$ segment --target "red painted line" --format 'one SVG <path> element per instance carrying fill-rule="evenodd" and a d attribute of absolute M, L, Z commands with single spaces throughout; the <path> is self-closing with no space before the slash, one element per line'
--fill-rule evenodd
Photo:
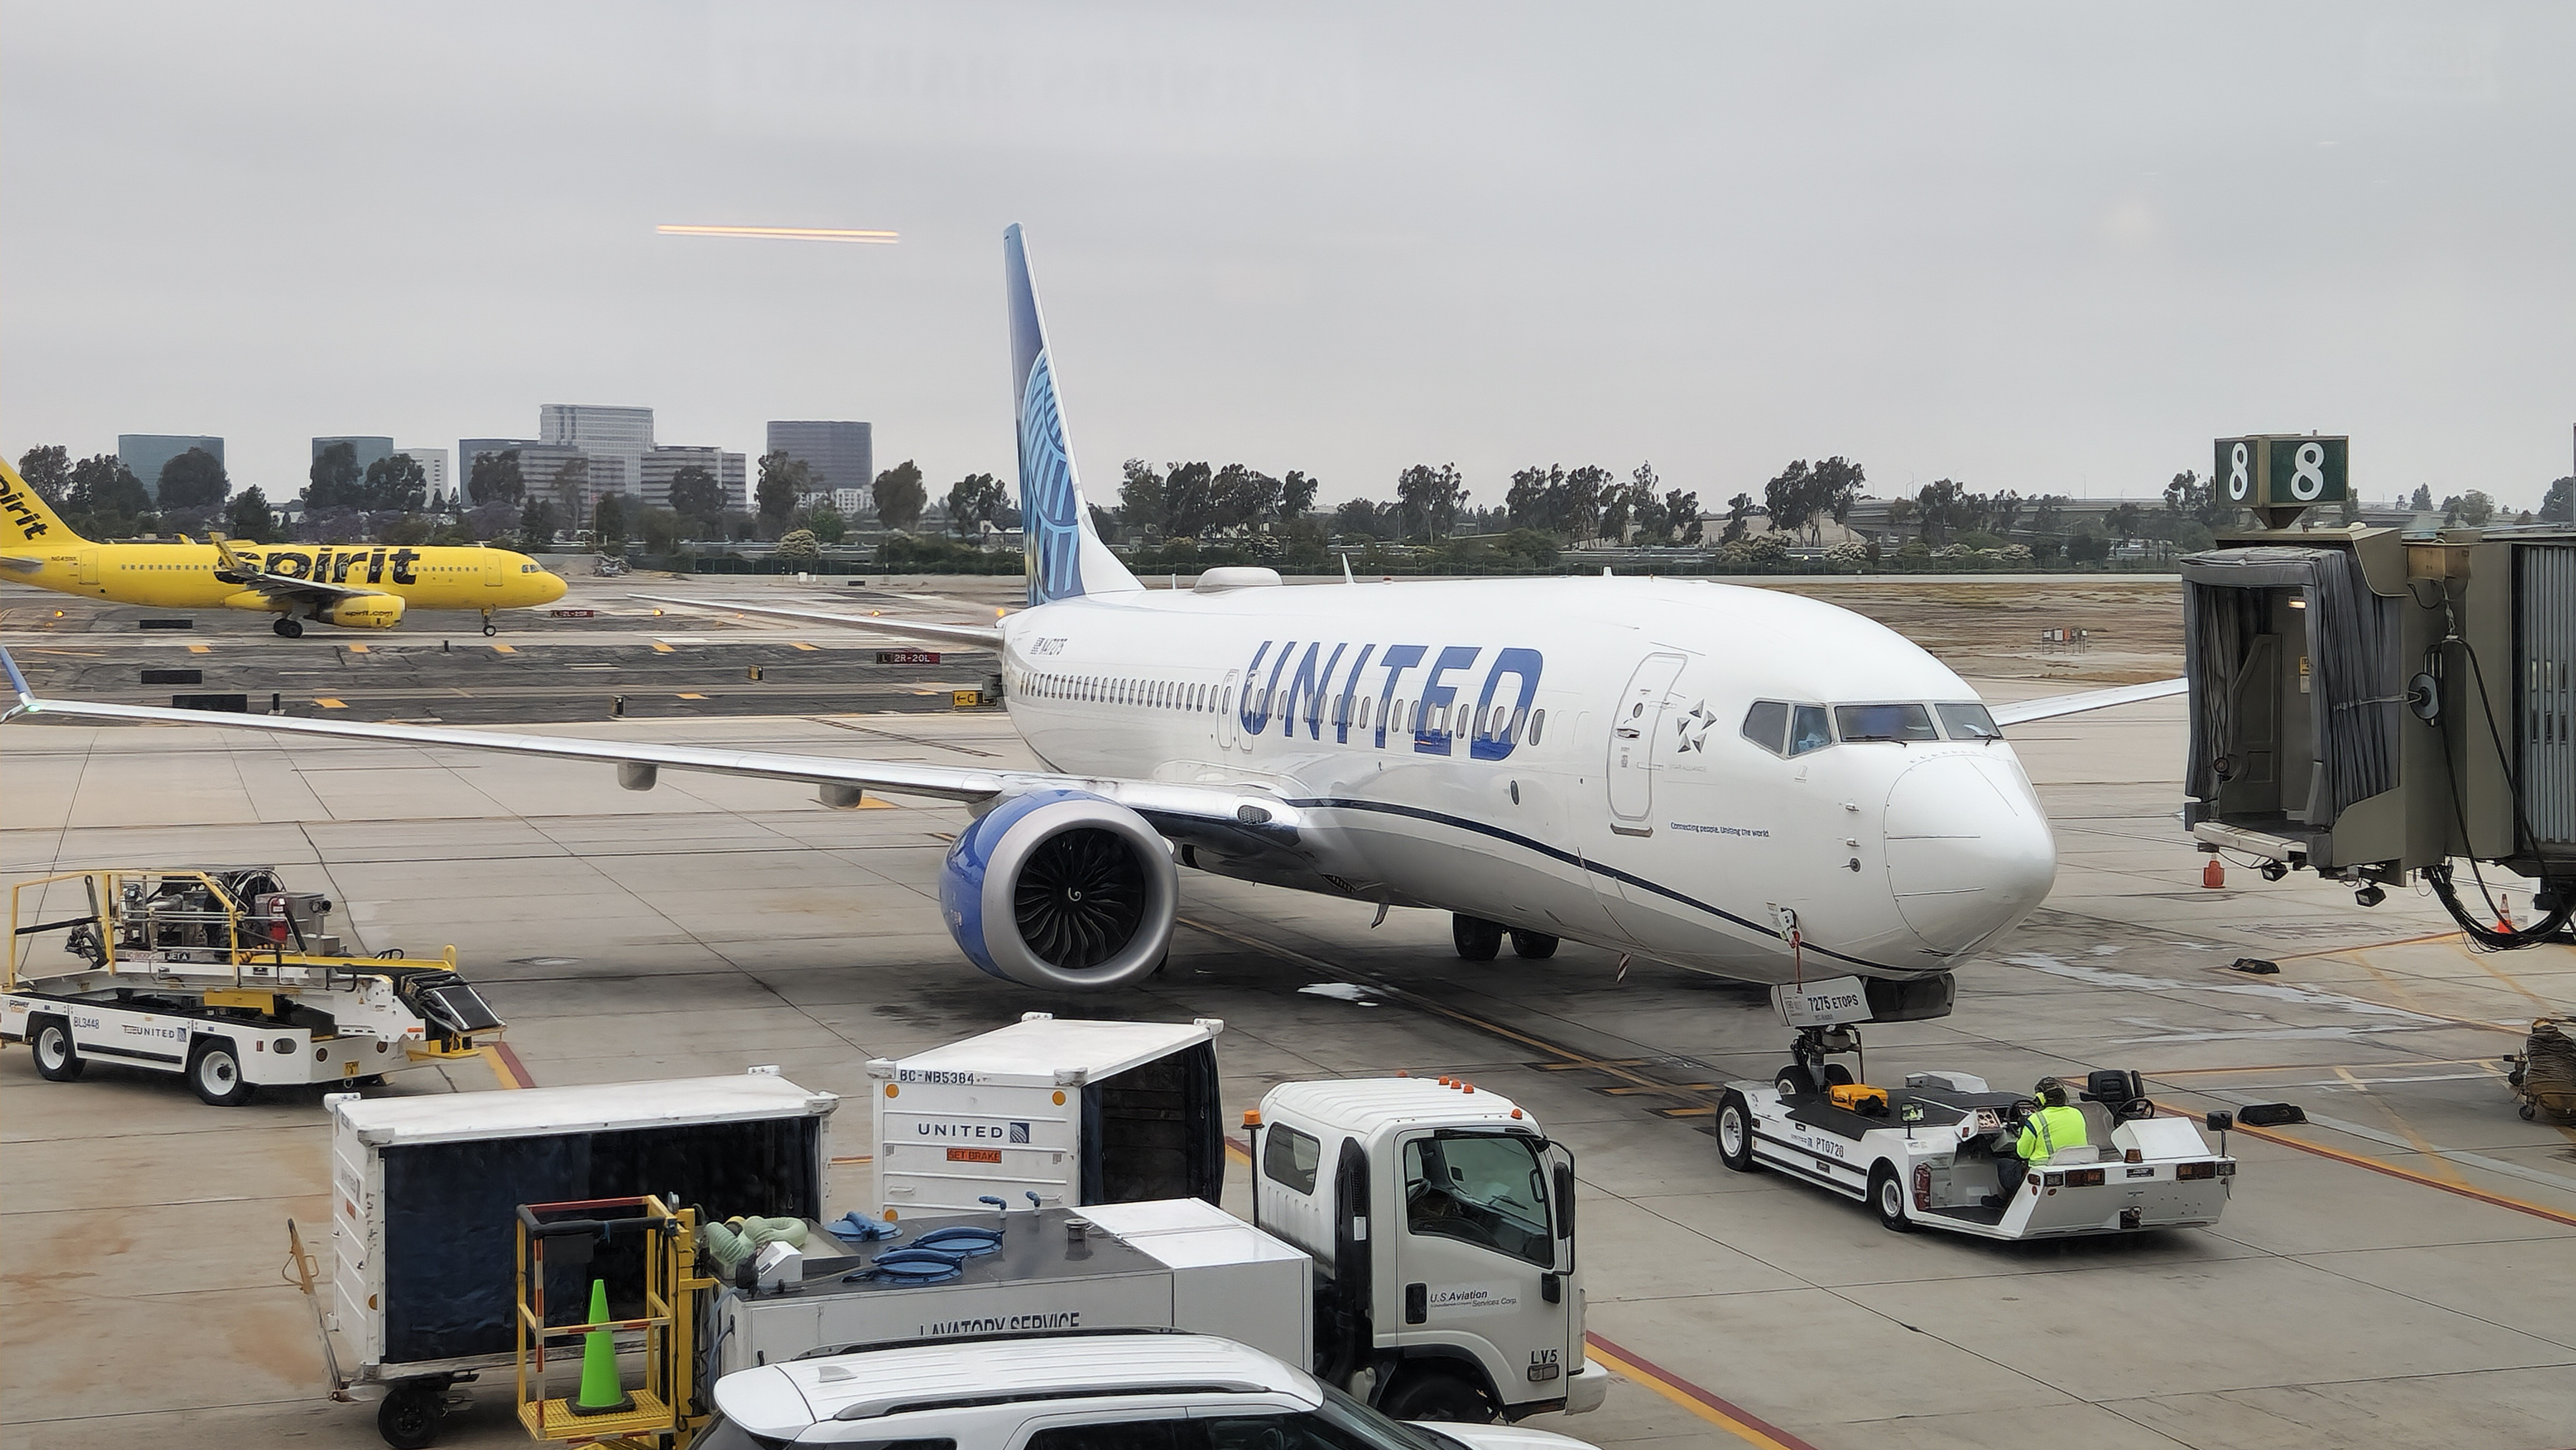
<path fill-rule="evenodd" d="M 507 1042 L 495 1042 L 490 1045 L 498 1059 L 504 1063 L 521 1088 L 535 1087 L 534 1077 Z"/>
<path fill-rule="evenodd" d="M 1655 1377 L 1671 1388 L 1697 1401 L 1715 1413 L 1755 1431 L 1789 1450 L 1816 1450 L 1811 1444 L 1619 1345 L 1596 1333 L 1587 1332 L 1586 1340 L 1613 1356 Z"/>

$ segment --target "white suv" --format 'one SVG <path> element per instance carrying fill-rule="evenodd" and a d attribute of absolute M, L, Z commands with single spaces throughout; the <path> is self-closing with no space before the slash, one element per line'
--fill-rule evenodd
<path fill-rule="evenodd" d="M 1500 1425 L 1417 1425 L 1397 1422 L 1265 1353 L 1213 1336 L 1124 1331 L 923 1342 L 805 1358 L 726 1375 L 713 1389 L 718 1416 L 694 1442 L 695 1450 L 770 1450 L 789 1445 L 865 1446 L 873 1450 L 1549 1450 L 1586 1450 L 1582 1442 L 1543 1431 Z"/>

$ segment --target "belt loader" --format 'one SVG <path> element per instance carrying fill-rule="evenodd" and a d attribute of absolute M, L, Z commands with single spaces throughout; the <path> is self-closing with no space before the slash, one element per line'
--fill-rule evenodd
<path fill-rule="evenodd" d="M 370 1085 L 387 1073 L 476 1054 L 505 1024 L 456 970 L 452 947 L 437 959 L 345 956 L 340 937 L 326 930 L 333 903 L 317 894 L 286 891 L 273 867 L 236 867 L 195 870 L 95 870 L 20 882 L 11 892 L 11 947 L 0 987 L 0 1039 L 30 1043 L 42 1077 L 59 1083 L 80 1077 L 90 1061 L 183 1075 L 204 1102 L 224 1107 L 247 1103 L 261 1086 Z"/>

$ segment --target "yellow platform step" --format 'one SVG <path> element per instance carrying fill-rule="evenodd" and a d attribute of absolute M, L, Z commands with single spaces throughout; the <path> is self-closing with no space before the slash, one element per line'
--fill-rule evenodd
<path fill-rule="evenodd" d="M 520 1418 L 527 1432 L 537 1440 L 582 1443 L 671 1429 L 673 1416 L 669 1407 L 642 1389 L 631 1390 L 635 1407 L 622 1413 L 584 1416 L 572 1412 L 570 1399 L 560 1398 L 520 1405 Z"/>

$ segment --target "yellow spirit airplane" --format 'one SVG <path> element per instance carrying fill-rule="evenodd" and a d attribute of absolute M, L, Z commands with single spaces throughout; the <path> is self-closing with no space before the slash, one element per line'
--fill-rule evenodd
<path fill-rule="evenodd" d="M 498 632 L 491 616 L 499 609 L 543 606 L 564 596 L 567 582 L 524 554 L 485 547 L 352 545 L 253 546 L 212 534 L 210 543 L 122 544 L 92 542 L 71 531 L 13 469 L 0 462 L 0 580 L 117 602 L 167 608 L 228 608 L 275 613 L 274 632 L 291 639 L 303 634 L 303 619 L 346 628 L 391 629 L 409 608 L 478 611 L 487 637 Z"/>

